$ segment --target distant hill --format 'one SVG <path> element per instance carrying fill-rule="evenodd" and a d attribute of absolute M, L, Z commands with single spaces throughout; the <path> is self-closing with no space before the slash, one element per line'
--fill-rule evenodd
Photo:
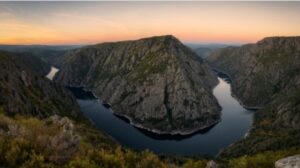
<path fill-rule="evenodd" d="M 0 43 L 0 50 L 4 50 L 14 52 L 24 52 L 33 50 L 37 49 L 42 50 L 52 50 L 56 51 L 67 50 L 78 48 L 83 46 L 81 45 L 1 45 Z"/>
<path fill-rule="evenodd" d="M 18 53 L 30 53 L 41 59 L 47 63 L 54 66 L 59 67 L 62 60 L 63 55 L 69 50 L 81 47 L 80 45 L 65 45 L 57 46 L 37 45 L 0 45 L 0 50 Z"/>
<path fill-rule="evenodd" d="M 208 57 L 212 52 L 222 48 L 224 48 L 232 45 L 224 44 L 196 44 L 186 43 L 188 44 L 184 44 L 193 50 L 197 55 L 204 59 Z"/>

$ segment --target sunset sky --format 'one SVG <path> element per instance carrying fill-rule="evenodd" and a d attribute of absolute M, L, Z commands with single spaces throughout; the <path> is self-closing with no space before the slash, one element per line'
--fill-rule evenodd
<path fill-rule="evenodd" d="M 255 42 L 267 36 L 293 36 L 300 35 L 300 2 L 0 2 L 0 44 L 87 44 L 98 43 L 106 41 L 114 41 L 134 39 L 157 35 L 172 34 L 184 42 L 197 43 L 244 43 Z"/>

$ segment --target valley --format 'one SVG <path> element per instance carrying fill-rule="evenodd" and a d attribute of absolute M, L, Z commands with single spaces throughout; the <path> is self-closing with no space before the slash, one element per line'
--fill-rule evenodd
<path fill-rule="evenodd" d="M 172 36 L 161 36 L 148 38 L 136 41 L 103 44 L 71 50 L 59 59 L 65 61 L 60 63 L 60 70 L 42 61 L 35 55 L 5 52 L 0 52 L 2 67 L 0 107 L 1 113 L 0 120 L 2 124 L 0 128 L 2 137 L 0 145 L 6 149 L 12 148 L 13 144 L 8 143 L 10 132 L 15 131 L 12 141 L 19 141 L 19 138 L 32 139 L 30 135 L 19 133 L 8 125 L 12 124 L 33 134 L 27 126 L 37 129 L 35 125 L 26 124 L 30 123 L 37 124 L 43 129 L 55 127 L 69 130 L 66 134 L 54 131 L 57 136 L 67 137 L 56 141 L 66 143 L 65 147 L 56 149 L 55 153 L 43 153 L 40 149 L 47 141 L 31 141 L 37 145 L 31 149 L 38 153 L 44 160 L 39 163 L 59 165 L 74 164 L 74 157 L 90 148 L 82 144 L 101 144 L 98 149 L 106 148 L 103 156 L 108 154 L 114 159 L 121 153 L 122 157 L 136 156 L 143 152 L 143 157 L 151 157 L 150 162 L 156 162 L 155 166 L 162 167 L 172 164 L 180 167 L 198 163 L 204 167 L 209 159 L 214 159 L 221 167 L 234 167 L 245 161 L 250 165 L 272 167 L 276 160 L 299 153 L 299 124 L 299 75 L 298 70 L 299 66 L 299 38 L 268 38 L 257 43 L 238 47 L 228 47 L 215 51 L 204 60 L 195 56 L 190 49 L 186 48 Z M 131 54 L 140 56 L 136 58 L 123 55 L 123 47 L 136 48 L 132 46 L 144 47 L 146 43 L 150 45 L 160 57 L 166 56 L 167 63 L 175 61 L 168 65 L 176 69 L 167 69 L 157 72 L 150 68 L 159 68 L 166 62 L 161 62 L 154 57 L 144 62 L 144 53 L 140 53 L 133 50 Z M 158 113 L 157 109 L 149 112 L 145 111 L 132 113 L 130 109 L 144 108 L 143 102 L 153 103 L 154 98 L 164 98 L 157 103 L 166 108 Z M 107 50 L 109 56 L 117 58 L 120 54 L 131 59 L 132 65 L 127 62 L 111 69 L 115 63 L 107 57 L 103 63 Z M 203 96 L 198 108 L 205 111 L 207 105 L 212 105 L 210 117 L 206 112 L 195 113 L 193 104 L 189 104 L 199 95 Z M 191 126 L 183 125 L 173 126 L 174 122 L 190 122 L 193 115 L 204 115 L 206 119 L 195 118 Z M 137 80 L 135 70 L 142 65 L 148 76 Z M 277 50 L 276 61 L 273 65 L 267 62 L 274 48 Z M 129 92 L 125 98 L 119 91 L 136 88 L 137 92 Z M 159 120 L 141 120 L 148 116 L 163 117 Z M 173 108 L 184 108 L 190 108 L 188 112 L 178 111 L 174 113 Z M 3 159 L 5 165 L 11 166 L 19 164 Z M 177 72 L 183 78 L 172 78 L 172 72 Z M 168 83 L 169 77 L 183 84 Z M 119 159 L 116 164 L 128 165 L 129 161 L 123 162 Z M 68 158 L 61 157 L 68 149 L 70 153 Z M 162 79 L 167 79 L 165 83 L 150 83 Z M 34 153 L 29 153 L 27 159 L 35 159 Z M 111 104 L 111 109 L 103 106 L 103 102 Z M 294 55 L 282 60 L 281 57 L 289 54 Z M 104 164 L 109 164 L 110 160 L 100 160 Z M 3 155 L 7 156 L 9 151 L 3 150 Z M 46 125 L 54 122 L 61 123 L 57 125 Z M 46 130 L 46 134 L 34 136 L 50 136 Z M 182 113 L 189 118 L 181 118 Z M 91 154 L 86 159 L 93 160 Z M 258 77 L 261 83 L 254 82 Z M 190 80 L 187 84 L 181 79 Z M 264 158 L 265 162 L 261 162 L 260 157 Z M 12 71 L 15 75 L 7 75 Z M 176 95 L 172 95 L 177 91 L 181 91 Z M 170 49 L 164 51 L 164 46 Z M 175 55 L 176 51 L 182 55 Z M 134 104 L 127 106 L 134 100 Z M 60 156 L 54 160 L 53 156 Z M 125 114 L 122 109 L 128 110 Z M 151 104 L 145 104 L 151 108 Z M 199 125 L 194 128 L 193 124 Z M 20 160 L 27 158 L 16 158 Z"/>
<path fill-rule="evenodd" d="M 84 47 L 80 49 L 74 50 L 65 56 L 65 60 L 60 70 L 54 78 L 55 82 L 59 83 L 66 86 L 81 86 L 93 91 L 103 102 L 111 104 L 114 112 L 129 119 L 135 125 L 159 134 L 177 134 L 186 135 L 211 126 L 217 123 L 220 119 L 220 113 L 221 109 L 211 90 L 217 85 L 218 81 L 216 76 L 206 63 L 193 52 L 172 35 L 163 36 L 152 37 L 131 41 L 124 41 L 112 43 L 105 43 Z"/>
<path fill-rule="evenodd" d="M 300 1 L 182 1 L 100 1 L 6 1 L 0 2 L 0 168 L 300 168 Z"/>
<path fill-rule="evenodd" d="M 82 88 L 70 88 L 76 97 L 82 112 L 97 128 L 106 132 L 121 144 L 134 149 L 142 150 L 149 149 L 155 153 L 172 154 L 178 154 L 187 156 L 202 155 L 214 156 L 224 148 L 229 145 L 243 138 L 251 128 L 252 122 L 252 118 L 254 111 L 250 111 L 243 108 L 231 95 L 230 84 L 225 81 L 221 78 L 219 78 L 219 84 L 213 89 L 214 96 L 216 97 L 222 108 L 222 114 L 220 122 L 207 129 L 198 131 L 192 134 L 186 135 L 169 135 L 165 134 L 163 135 L 150 132 L 133 124 L 129 124 L 128 120 L 120 118 L 114 114 L 112 110 L 103 106 L 101 100 L 97 99 L 91 92 L 86 91 Z M 49 74 L 57 73 L 57 70 L 52 69 Z"/>

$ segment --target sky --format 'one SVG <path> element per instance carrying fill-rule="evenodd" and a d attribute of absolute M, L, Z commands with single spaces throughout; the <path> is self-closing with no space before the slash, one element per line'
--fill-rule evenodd
<path fill-rule="evenodd" d="M 110 41 L 114 41 L 131 40 L 146 37 L 170 34 L 187 43 L 226 43 L 235 44 L 252 43 L 268 36 L 300 36 L 300 2 L 0 2 L 0 44 L 45 44 L 50 45 L 73 44 L 92 44 Z"/>

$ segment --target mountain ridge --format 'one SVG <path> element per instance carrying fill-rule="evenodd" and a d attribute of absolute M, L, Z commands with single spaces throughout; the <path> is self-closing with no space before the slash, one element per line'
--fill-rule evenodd
<path fill-rule="evenodd" d="M 229 158 L 236 157 L 240 157 L 244 155 L 253 155 L 260 152 L 284 150 L 299 150 L 299 126 L 295 123 L 300 123 L 299 108 L 300 101 L 299 97 L 300 83 L 300 37 L 268 37 L 261 40 L 254 44 L 249 44 L 236 48 L 227 48 L 217 51 L 210 56 L 208 60 L 212 66 L 227 73 L 231 76 L 232 84 L 232 92 L 245 106 L 260 107 L 255 113 L 253 127 L 250 131 L 249 135 L 244 139 L 230 146 L 221 152 L 220 156 Z"/>
<path fill-rule="evenodd" d="M 246 106 L 263 107 L 269 102 L 272 96 L 281 90 L 290 87 L 291 83 L 296 83 L 299 77 L 297 76 L 299 69 L 299 55 L 298 53 L 300 49 L 300 37 L 276 37 L 272 38 L 268 37 L 254 44 L 249 44 L 239 47 L 229 47 L 215 52 L 207 59 L 213 67 L 223 70 L 231 76 L 233 81 L 233 92 Z M 257 88 L 254 83 L 258 83 Z M 294 82 L 288 81 L 293 80 Z"/>
<path fill-rule="evenodd" d="M 56 81 L 65 85 L 84 86 L 91 90 L 105 102 L 110 103 L 115 113 L 120 115 L 129 117 L 136 125 L 158 133 L 184 134 L 196 131 L 193 127 L 197 127 L 197 130 L 216 123 L 220 118 L 220 108 L 216 100 L 212 94 L 212 89 L 218 82 L 216 77 L 205 62 L 173 36 L 168 35 L 166 36 L 157 36 L 138 40 L 112 43 L 103 43 L 76 50 L 74 50 L 65 57 L 65 63 L 62 69 L 55 78 Z M 190 123 L 185 120 L 189 118 L 193 118 Z M 185 124 L 190 124 L 192 125 L 181 126 Z M 194 129 L 187 130 L 189 127 Z"/>
<path fill-rule="evenodd" d="M 75 118 L 80 117 L 79 112 L 79 107 L 76 102 L 72 94 L 65 89 L 51 82 L 45 78 L 45 73 L 43 65 L 38 65 L 43 61 L 36 61 L 40 59 L 30 55 L 26 55 L 26 57 L 22 57 L 22 55 L 1 51 L 0 52 L 0 70 L 0 104 L 9 114 L 13 116 L 17 114 L 32 116 L 38 116 L 42 118 L 53 114 L 52 112 L 63 115 L 64 114 L 69 114 L 68 116 Z M 66 110 L 69 113 L 65 113 Z M 42 99 L 39 97 L 43 97 Z"/>

